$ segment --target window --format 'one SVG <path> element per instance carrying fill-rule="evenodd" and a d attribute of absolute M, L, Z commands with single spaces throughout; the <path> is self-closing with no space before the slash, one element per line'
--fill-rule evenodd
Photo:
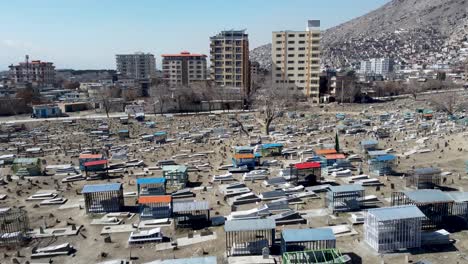
<path fill-rule="evenodd" d="M 294 74 L 290 73 L 289 75 L 288 73 L 288 77 L 294 77 Z"/>
<path fill-rule="evenodd" d="M 298 57 L 305 57 L 305 54 L 298 54 Z"/>
<path fill-rule="evenodd" d="M 282 34 L 276 34 L 277 39 L 278 38 L 282 37 Z"/>
<path fill-rule="evenodd" d="M 294 57 L 294 54 L 288 54 L 288 57 Z"/>
<path fill-rule="evenodd" d="M 288 70 L 294 70 L 294 67 L 288 67 Z"/>
<path fill-rule="evenodd" d="M 295 44 L 295 41 L 288 41 L 288 44 Z"/>
<path fill-rule="evenodd" d="M 306 62 L 304 61 L 298 61 L 299 64 L 304 64 Z"/>
<path fill-rule="evenodd" d="M 281 44 L 283 42 L 281 41 L 276 41 L 276 44 Z"/>
<path fill-rule="evenodd" d="M 275 49 L 278 51 L 281 51 L 281 47 L 279 47 Z"/>
<path fill-rule="evenodd" d="M 277 64 L 280 64 L 282 62 L 280 61 L 276 61 Z"/>
<path fill-rule="evenodd" d="M 302 67 L 298 67 L 298 70 L 304 70 L 306 68 Z"/>
<path fill-rule="evenodd" d="M 305 50 L 305 47 L 300 47 L 297 49 L 301 51 Z"/>
<path fill-rule="evenodd" d="M 288 34 L 289 39 L 290 38 L 294 38 L 296 36 L 293 34 Z"/>
<path fill-rule="evenodd" d="M 299 37 L 305 37 L 305 34 L 299 34 Z"/>
<path fill-rule="evenodd" d="M 288 50 L 290 51 L 294 51 L 294 47 L 289 47 Z"/>
<path fill-rule="evenodd" d="M 316 33 L 311 36 L 314 38 L 316 38 L 321 37 L 319 36 L 321 35 Z"/>
<path fill-rule="evenodd" d="M 297 43 L 301 44 L 305 44 L 305 41 L 300 41 Z"/>
<path fill-rule="evenodd" d="M 295 61 L 289 61 L 286 63 L 291 64 L 295 63 L 293 62 Z"/>
<path fill-rule="evenodd" d="M 276 57 L 281 57 L 281 54 L 276 54 Z"/>

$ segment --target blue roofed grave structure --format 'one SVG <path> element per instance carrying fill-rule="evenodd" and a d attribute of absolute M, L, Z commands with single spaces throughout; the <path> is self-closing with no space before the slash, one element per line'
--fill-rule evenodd
<path fill-rule="evenodd" d="M 365 195 L 365 191 L 363 185 L 354 184 L 350 184 L 350 185 L 330 186 L 325 198 L 325 202 L 328 209 L 332 212 L 341 212 L 357 210 L 361 209 L 363 199 Z"/>
<path fill-rule="evenodd" d="M 308 228 L 306 229 L 283 229 L 281 236 L 281 253 L 302 251 L 311 250 L 334 249 L 336 246 L 336 238 L 331 228 L 316 228 L 312 229 Z"/>
<path fill-rule="evenodd" d="M 83 194 L 85 202 L 86 212 L 87 214 L 92 213 L 99 213 L 120 212 L 124 207 L 123 187 L 121 183 L 111 183 L 109 184 L 103 184 L 85 185 L 83 188 L 81 193 Z"/>
<path fill-rule="evenodd" d="M 162 166 L 163 176 L 166 180 L 168 185 L 171 186 L 175 186 L 180 188 L 184 188 L 188 181 L 188 171 L 186 166 L 182 165 L 164 165 L 166 166 Z"/>

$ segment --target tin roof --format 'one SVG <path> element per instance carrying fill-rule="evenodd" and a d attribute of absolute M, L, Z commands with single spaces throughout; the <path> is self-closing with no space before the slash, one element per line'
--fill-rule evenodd
<path fill-rule="evenodd" d="M 295 168 L 300 170 L 301 169 L 307 169 L 316 168 L 320 168 L 321 166 L 319 162 L 305 162 L 303 163 L 298 163 L 294 165 Z"/>
<path fill-rule="evenodd" d="M 387 207 L 381 208 L 369 209 L 367 213 L 373 215 L 380 221 L 385 221 L 396 220 L 416 218 L 424 218 L 426 217 L 417 206 L 413 205 L 406 205 L 404 206 L 399 206 Z"/>
<path fill-rule="evenodd" d="M 40 160 L 37 158 L 15 158 L 13 161 L 14 164 L 34 164 L 38 162 Z"/>
<path fill-rule="evenodd" d="M 437 168 L 428 167 L 426 168 L 418 168 L 413 170 L 414 174 L 422 175 L 433 174 L 440 174 L 441 172 L 441 170 Z"/>
<path fill-rule="evenodd" d="M 80 154 L 79 159 L 100 159 L 102 158 L 102 154 Z"/>
<path fill-rule="evenodd" d="M 391 161 L 396 159 L 396 156 L 389 154 L 384 155 L 375 157 L 375 160 L 380 161 Z"/>
<path fill-rule="evenodd" d="M 192 211 L 205 210 L 209 210 L 209 203 L 206 201 L 184 201 L 180 202 L 174 202 L 173 205 L 173 212 L 179 212 Z"/>
<path fill-rule="evenodd" d="M 99 184 L 89 185 L 85 185 L 82 190 L 82 193 L 88 193 L 103 192 L 114 191 L 118 191 L 121 189 L 122 185 L 121 183 L 111 183 L 109 184 Z"/>
<path fill-rule="evenodd" d="M 275 229 L 276 225 L 275 221 L 272 219 L 250 219 L 248 220 L 234 220 L 226 221 L 225 224 L 224 228 L 225 232 L 245 231 L 266 230 L 271 229 Z"/>
<path fill-rule="evenodd" d="M 138 198 L 138 202 L 139 204 L 156 203 L 170 203 L 172 200 L 172 196 L 170 195 L 160 195 L 156 196 L 141 196 Z"/>
<path fill-rule="evenodd" d="M 362 185 L 356 184 L 348 184 L 348 185 L 330 186 L 329 188 L 331 192 L 347 192 L 360 191 L 364 191 L 364 187 Z"/>
<path fill-rule="evenodd" d="M 104 165 L 108 163 L 108 161 L 106 160 L 98 160 L 94 161 L 90 161 L 83 164 L 83 166 L 87 167 L 100 165 Z"/>
<path fill-rule="evenodd" d="M 141 184 L 161 184 L 165 182 L 166 182 L 166 178 L 138 178 L 136 181 L 138 185 Z"/>
<path fill-rule="evenodd" d="M 378 141 L 376 140 L 371 139 L 369 140 L 365 140 L 361 141 L 361 145 L 365 146 L 366 145 L 377 145 L 378 143 Z"/>
<path fill-rule="evenodd" d="M 335 154 L 338 152 L 334 149 L 320 149 L 315 151 L 316 155 L 324 155 L 331 154 Z"/>
<path fill-rule="evenodd" d="M 272 148 L 278 148 L 283 147 L 283 144 L 279 143 L 265 143 L 267 144 L 263 144 L 262 147 L 263 148 L 267 148 L 265 149 Z"/>
<path fill-rule="evenodd" d="M 237 153 L 239 154 L 235 154 L 234 157 L 236 159 L 252 159 L 256 156 L 254 154 L 248 153 Z"/>
<path fill-rule="evenodd" d="M 403 192 L 409 199 L 416 203 L 424 203 L 443 202 L 452 202 L 454 201 L 448 194 L 441 191 L 442 190 L 438 190 L 426 189 L 428 190 L 423 190 L 407 191 Z"/>
<path fill-rule="evenodd" d="M 324 158 L 329 159 L 345 159 L 345 155 L 343 154 L 328 154 L 324 156 L 326 157 Z"/>
<path fill-rule="evenodd" d="M 185 172 L 187 171 L 187 167 L 183 165 L 164 165 L 163 167 L 162 165 L 162 170 L 165 171 L 174 171 Z"/>
<path fill-rule="evenodd" d="M 282 238 L 286 243 L 291 242 L 302 242 L 315 241 L 332 240 L 336 240 L 335 236 L 331 228 L 317 228 L 313 229 L 284 229 L 282 232 Z"/>

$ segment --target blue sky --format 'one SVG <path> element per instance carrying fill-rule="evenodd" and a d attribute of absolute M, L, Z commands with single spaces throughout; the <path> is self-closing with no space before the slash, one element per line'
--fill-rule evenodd
<path fill-rule="evenodd" d="M 366 13 L 384 4 L 390 0 L 201 0 L 80 0 L 76 1 L 66 0 L 23 0 L 19 1 L 0 1 L 0 70 L 6 70 L 9 65 L 23 60 L 26 53 L 33 59 L 39 59 L 54 62 L 57 68 L 92 69 L 115 68 L 115 53 L 132 53 L 136 51 L 150 52 L 156 55 L 158 69 L 160 65 L 160 55 L 164 53 L 175 53 L 185 50 L 196 53 L 209 53 L 209 37 L 224 29 L 247 29 L 251 48 L 271 42 L 271 32 L 277 30 L 304 30 L 307 19 L 320 19 L 324 29 L 331 27 Z"/>

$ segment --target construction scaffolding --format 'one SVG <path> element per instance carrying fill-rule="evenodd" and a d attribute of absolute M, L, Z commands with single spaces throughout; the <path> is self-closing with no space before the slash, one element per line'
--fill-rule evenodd
<path fill-rule="evenodd" d="M 454 201 L 448 194 L 443 192 L 439 190 L 432 190 L 429 189 L 425 190 L 421 190 L 400 192 L 396 192 L 392 193 L 392 206 L 407 205 L 415 205 L 424 213 L 427 218 L 423 221 L 422 226 L 424 230 L 433 229 L 438 227 L 442 225 L 447 218 L 452 215 L 452 209 Z"/>
<path fill-rule="evenodd" d="M 406 178 L 406 187 L 412 187 L 416 189 L 433 189 L 436 187 L 440 186 L 441 182 L 441 170 L 437 168 L 427 168 L 419 168 L 412 171 L 409 174 Z"/>
<path fill-rule="evenodd" d="M 282 264 L 301 264 L 305 263 L 312 264 L 343 264 L 349 261 L 341 253 L 338 249 L 325 249 L 323 250 L 316 250 L 293 252 L 287 252 L 282 254 Z"/>
<path fill-rule="evenodd" d="M 365 195 L 365 191 L 363 185 L 351 184 L 350 185 L 332 186 L 328 188 L 329 190 L 326 195 L 325 204 L 332 213 L 339 211 L 342 212 L 357 210 L 359 210 L 362 205 L 363 199 Z"/>
<path fill-rule="evenodd" d="M 425 215 L 414 205 L 406 205 L 408 206 L 403 206 L 380 208 L 368 210 L 364 225 L 364 238 L 367 244 L 379 253 L 384 252 L 389 252 L 401 249 L 417 248 L 421 246 L 422 221 L 425 219 Z"/>
<path fill-rule="evenodd" d="M 29 228 L 29 219 L 26 211 L 22 209 L 18 208 L 0 208 L 0 246 L 14 246 L 21 245 L 25 243 L 29 240 L 28 234 Z"/>
<path fill-rule="evenodd" d="M 309 250 L 315 250 L 332 249 L 336 247 L 336 238 L 331 228 L 317 228 L 315 229 L 286 229 L 282 231 L 281 238 L 281 253 L 302 251 Z"/>
<path fill-rule="evenodd" d="M 276 225 L 274 219 L 253 219 L 249 220 L 236 220 L 226 221 L 225 224 L 224 229 L 226 233 L 226 251 L 228 256 L 255 255 L 261 255 L 264 248 L 270 249 L 275 240 L 275 231 Z"/>
<path fill-rule="evenodd" d="M 122 210 L 124 206 L 123 188 L 121 183 L 113 183 L 111 184 L 107 184 L 85 185 L 82 190 L 82 194 L 84 195 L 86 211 L 87 214 L 92 213 L 99 213 L 118 212 Z"/>

